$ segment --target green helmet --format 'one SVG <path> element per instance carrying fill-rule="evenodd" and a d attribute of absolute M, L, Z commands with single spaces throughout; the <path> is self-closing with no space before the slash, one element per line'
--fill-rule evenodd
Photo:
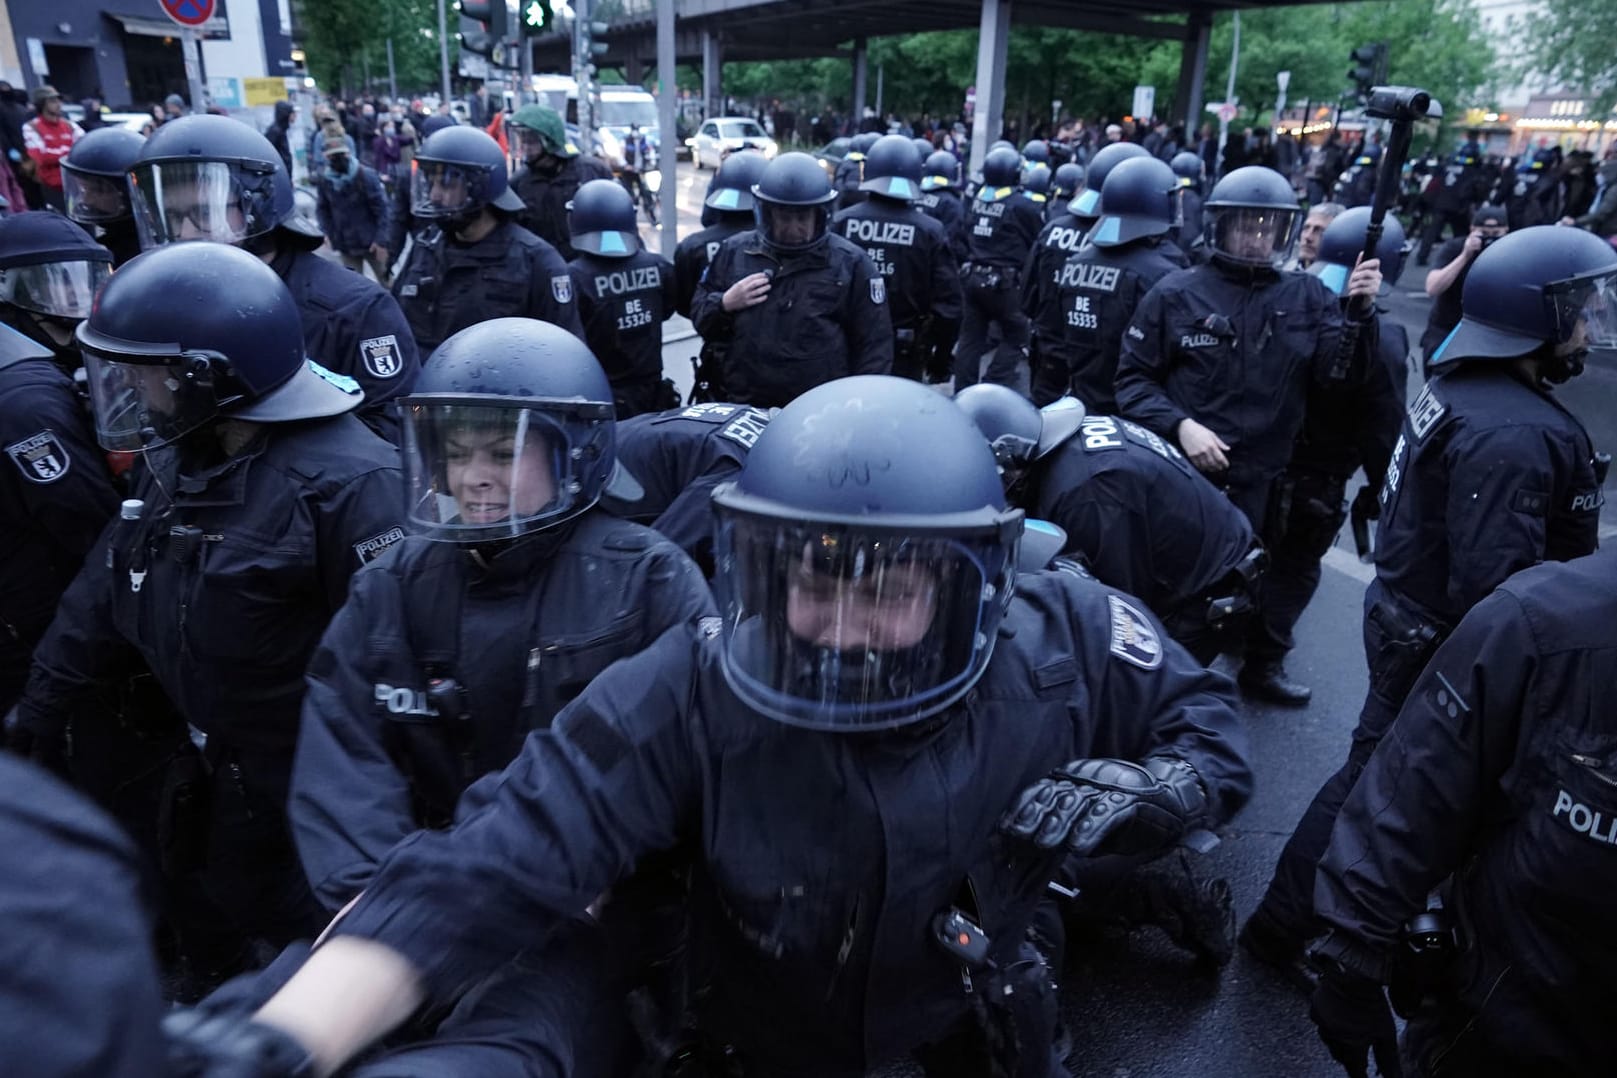
<path fill-rule="evenodd" d="M 509 121 L 510 125 L 526 129 L 537 133 L 547 151 L 555 156 L 570 158 L 578 155 L 579 149 L 568 140 L 563 119 L 555 110 L 542 105 L 532 104 L 524 106 L 515 112 Z"/>

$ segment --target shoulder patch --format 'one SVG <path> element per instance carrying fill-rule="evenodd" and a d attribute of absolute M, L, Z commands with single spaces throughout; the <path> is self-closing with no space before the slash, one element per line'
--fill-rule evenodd
<path fill-rule="evenodd" d="M 387 531 L 371 537 L 353 545 L 362 567 L 377 558 L 390 547 L 404 540 L 405 533 L 402 527 L 395 527 Z"/>
<path fill-rule="evenodd" d="M 1158 633 L 1147 616 L 1116 595 L 1108 595 L 1111 618 L 1109 650 L 1113 655 L 1126 662 L 1147 670 L 1155 669 L 1161 665 L 1163 657 L 1163 646 Z"/>
<path fill-rule="evenodd" d="M 567 304 L 573 301 L 572 281 L 569 275 L 560 275 L 551 277 L 551 285 L 553 296 L 558 303 Z"/>
<path fill-rule="evenodd" d="M 60 441 L 53 431 L 46 429 L 6 447 L 6 452 L 27 480 L 37 484 L 46 484 L 58 480 L 70 470 L 71 460 Z"/>
<path fill-rule="evenodd" d="M 876 305 L 883 305 L 886 301 L 885 283 L 883 279 L 878 277 L 869 279 L 869 290 L 872 303 Z"/>
<path fill-rule="evenodd" d="M 396 335 L 391 334 L 364 340 L 359 344 L 364 367 L 371 374 L 380 379 L 390 379 L 396 377 L 403 368 L 404 363 Z"/>
<path fill-rule="evenodd" d="M 1413 432 L 1417 441 L 1423 441 L 1449 408 L 1434 392 L 1432 386 L 1429 382 L 1418 398 L 1408 409 L 1408 418 Z"/>

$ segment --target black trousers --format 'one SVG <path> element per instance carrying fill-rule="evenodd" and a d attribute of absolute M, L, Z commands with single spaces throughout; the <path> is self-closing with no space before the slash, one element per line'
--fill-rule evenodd
<path fill-rule="evenodd" d="M 1026 359 L 1029 337 L 1029 322 L 1022 309 L 1014 270 L 994 270 L 995 283 L 989 284 L 983 274 L 968 274 L 965 279 L 963 319 L 955 355 L 954 386 L 956 391 L 980 381 L 1012 387 L 1025 394 L 1030 386 Z M 985 373 L 982 368 L 983 357 L 989 350 L 990 331 L 997 328 L 1000 341 L 992 352 Z"/>
<path fill-rule="evenodd" d="M 1247 639 L 1247 656 L 1250 661 L 1279 662 L 1294 647 L 1293 630 L 1318 587 L 1321 577 L 1321 563 L 1347 517 L 1345 496 L 1346 478 L 1310 470 L 1290 471 L 1281 484 L 1274 516 L 1280 519 L 1265 537 L 1271 560 L 1262 584 L 1259 614 L 1252 622 Z"/>

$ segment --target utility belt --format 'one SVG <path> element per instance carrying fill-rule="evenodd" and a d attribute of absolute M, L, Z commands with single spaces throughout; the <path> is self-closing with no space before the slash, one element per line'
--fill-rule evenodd
<path fill-rule="evenodd" d="M 1454 971 L 1459 952 L 1458 934 L 1450 912 L 1439 903 L 1433 903 L 1428 909 L 1414 917 L 1403 926 L 1392 957 L 1388 989 L 1389 1000 L 1400 1016 L 1410 1019 L 1452 997 L 1454 990 Z"/>
<path fill-rule="evenodd" d="M 1390 593 L 1384 593 L 1370 608 L 1367 615 L 1369 621 L 1379 632 L 1381 641 L 1371 662 L 1371 688 L 1377 695 L 1394 704 L 1401 704 L 1428 661 L 1450 631 L 1449 627 L 1433 619 L 1429 619 L 1398 602 Z"/>
<path fill-rule="evenodd" d="M 1268 567 L 1269 557 L 1261 542 L 1255 540 L 1243 558 L 1216 583 L 1188 605 L 1199 612 L 1209 627 L 1217 627 L 1227 619 L 1250 612 L 1255 608 L 1260 580 Z"/>

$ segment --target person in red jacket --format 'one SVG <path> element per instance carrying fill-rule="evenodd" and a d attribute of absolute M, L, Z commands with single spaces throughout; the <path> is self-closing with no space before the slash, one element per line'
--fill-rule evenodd
<path fill-rule="evenodd" d="M 34 91 L 33 97 L 37 116 L 23 125 L 25 148 L 34 165 L 35 177 L 46 203 L 59 211 L 66 211 L 60 163 L 69 153 L 75 141 L 85 133 L 74 123 L 63 115 L 60 95 L 54 87 L 43 85 Z"/>

